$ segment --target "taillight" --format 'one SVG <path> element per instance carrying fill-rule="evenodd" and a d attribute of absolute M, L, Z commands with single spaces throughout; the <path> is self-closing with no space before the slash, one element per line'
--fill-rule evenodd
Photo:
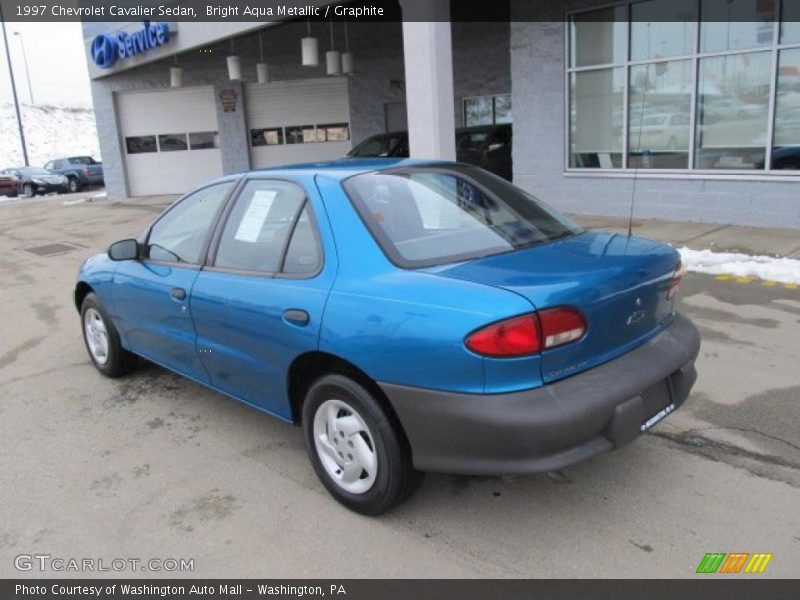
<path fill-rule="evenodd" d="M 482 355 L 496 357 L 511 357 L 535 353 L 540 350 L 540 336 L 538 319 L 535 314 L 528 314 L 492 324 L 469 335 L 464 343 L 471 350 Z"/>
<path fill-rule="evenodd" d="M 677 294 L 682 278 L 682 265 L 680 261 L 679 261 L 674 270 L 673 275 L 669 283 L 667 294 L 667 299 L 670 300 L 674 298 Z"/>
<path fill-rule="evenodd" d="M 585 334 L 587 327 L 585 319 L 581 313 L 575 309 L 567 307 L 558 307 L 516 317 L 492 324 L 474 332 L 466 338 L 465 345 L 472 351 L 485 356 L 496 357 L 512 357 L 528 355 L 563 345 L 579 339 Z"/>
<path fill-rule="evenodd" d="M 538 312 L 541 325 L 543 344 L 544 350 L 566 344 L 579 339 L 583 336 L 587 328 L 585 319 L 579 311 L 568 307 L 559 307 Z"/>

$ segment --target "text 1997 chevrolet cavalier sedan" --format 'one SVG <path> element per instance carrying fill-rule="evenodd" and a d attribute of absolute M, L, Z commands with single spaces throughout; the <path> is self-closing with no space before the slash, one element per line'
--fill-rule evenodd
<path fill-rule="evenodd" d="M 696 328 L 674 308 L 681 273 L 678 253 L 666 245 L 634 237 L 585 231 L 511 184 L 474 166 L 387 159 L 304 165 L 225 177 L 186 194 L 158 217 L 141 238 L 112 243 L 108 253 L 89 258 L 80 269 L 75 296 L 90 357 L 101 374 L 123 376 L 142 357 L 289 422 L 302 424 L 311 464 L 330 494 L 349 508 L 367 514 L 382 513 L 412 494 L 425 471 L 471 474 L 528 473 L 555 470 L 627 443 L 684 402 L 696 378 L 694 364 L 700 341 Z"/>

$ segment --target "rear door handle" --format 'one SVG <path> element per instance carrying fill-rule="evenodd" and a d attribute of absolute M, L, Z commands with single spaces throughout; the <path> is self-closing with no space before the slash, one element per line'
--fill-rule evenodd
<path fill-rule="evenodd" d="M 288 309 L 283 312 L 283 318 L 288 322 L 295 325 L 304 326 L 308 324 L 310 320 L 310 316 L 305 310 L 299 309 Z"/>
<path fill-rule="evenodd" d="M 184 301 L 187 295 L 186 292 L 183 288 L 175 287 L 170 290 L 170 296 L 174 299 L 180 301 Z"/>

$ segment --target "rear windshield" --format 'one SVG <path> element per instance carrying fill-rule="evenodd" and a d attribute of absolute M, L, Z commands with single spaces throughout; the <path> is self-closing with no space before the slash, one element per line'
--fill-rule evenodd
<path fill-rule="evenodd" d="M 344 182 L 344 188 L 361 217 L 384 252 L 397 265 L 407 269 L 448 263 L 512 251 L 560 239 L 581 232 L 580 228 L 556 211 L 508 182 L 475 167 L 460 165 L 446 168 L 428 167 L 371 172 L 352 177 Z"/>

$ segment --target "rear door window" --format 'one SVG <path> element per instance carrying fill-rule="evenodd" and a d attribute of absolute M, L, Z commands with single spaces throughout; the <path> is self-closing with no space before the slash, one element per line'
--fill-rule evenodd
<path fill-rule="evenodd" d="M 251 180 L 245 185 L 227 219 L 218 244 L 214 266 L 218 268 L 265 273 L 270 274 L 280 272 L 285 263 L 292 273 L 307 273 L 317 270 L 319 260 L 316 245 L 316 237 L 308 214 L 305 191 L 297 185 L 286 181 L 264 180 Z"/>

